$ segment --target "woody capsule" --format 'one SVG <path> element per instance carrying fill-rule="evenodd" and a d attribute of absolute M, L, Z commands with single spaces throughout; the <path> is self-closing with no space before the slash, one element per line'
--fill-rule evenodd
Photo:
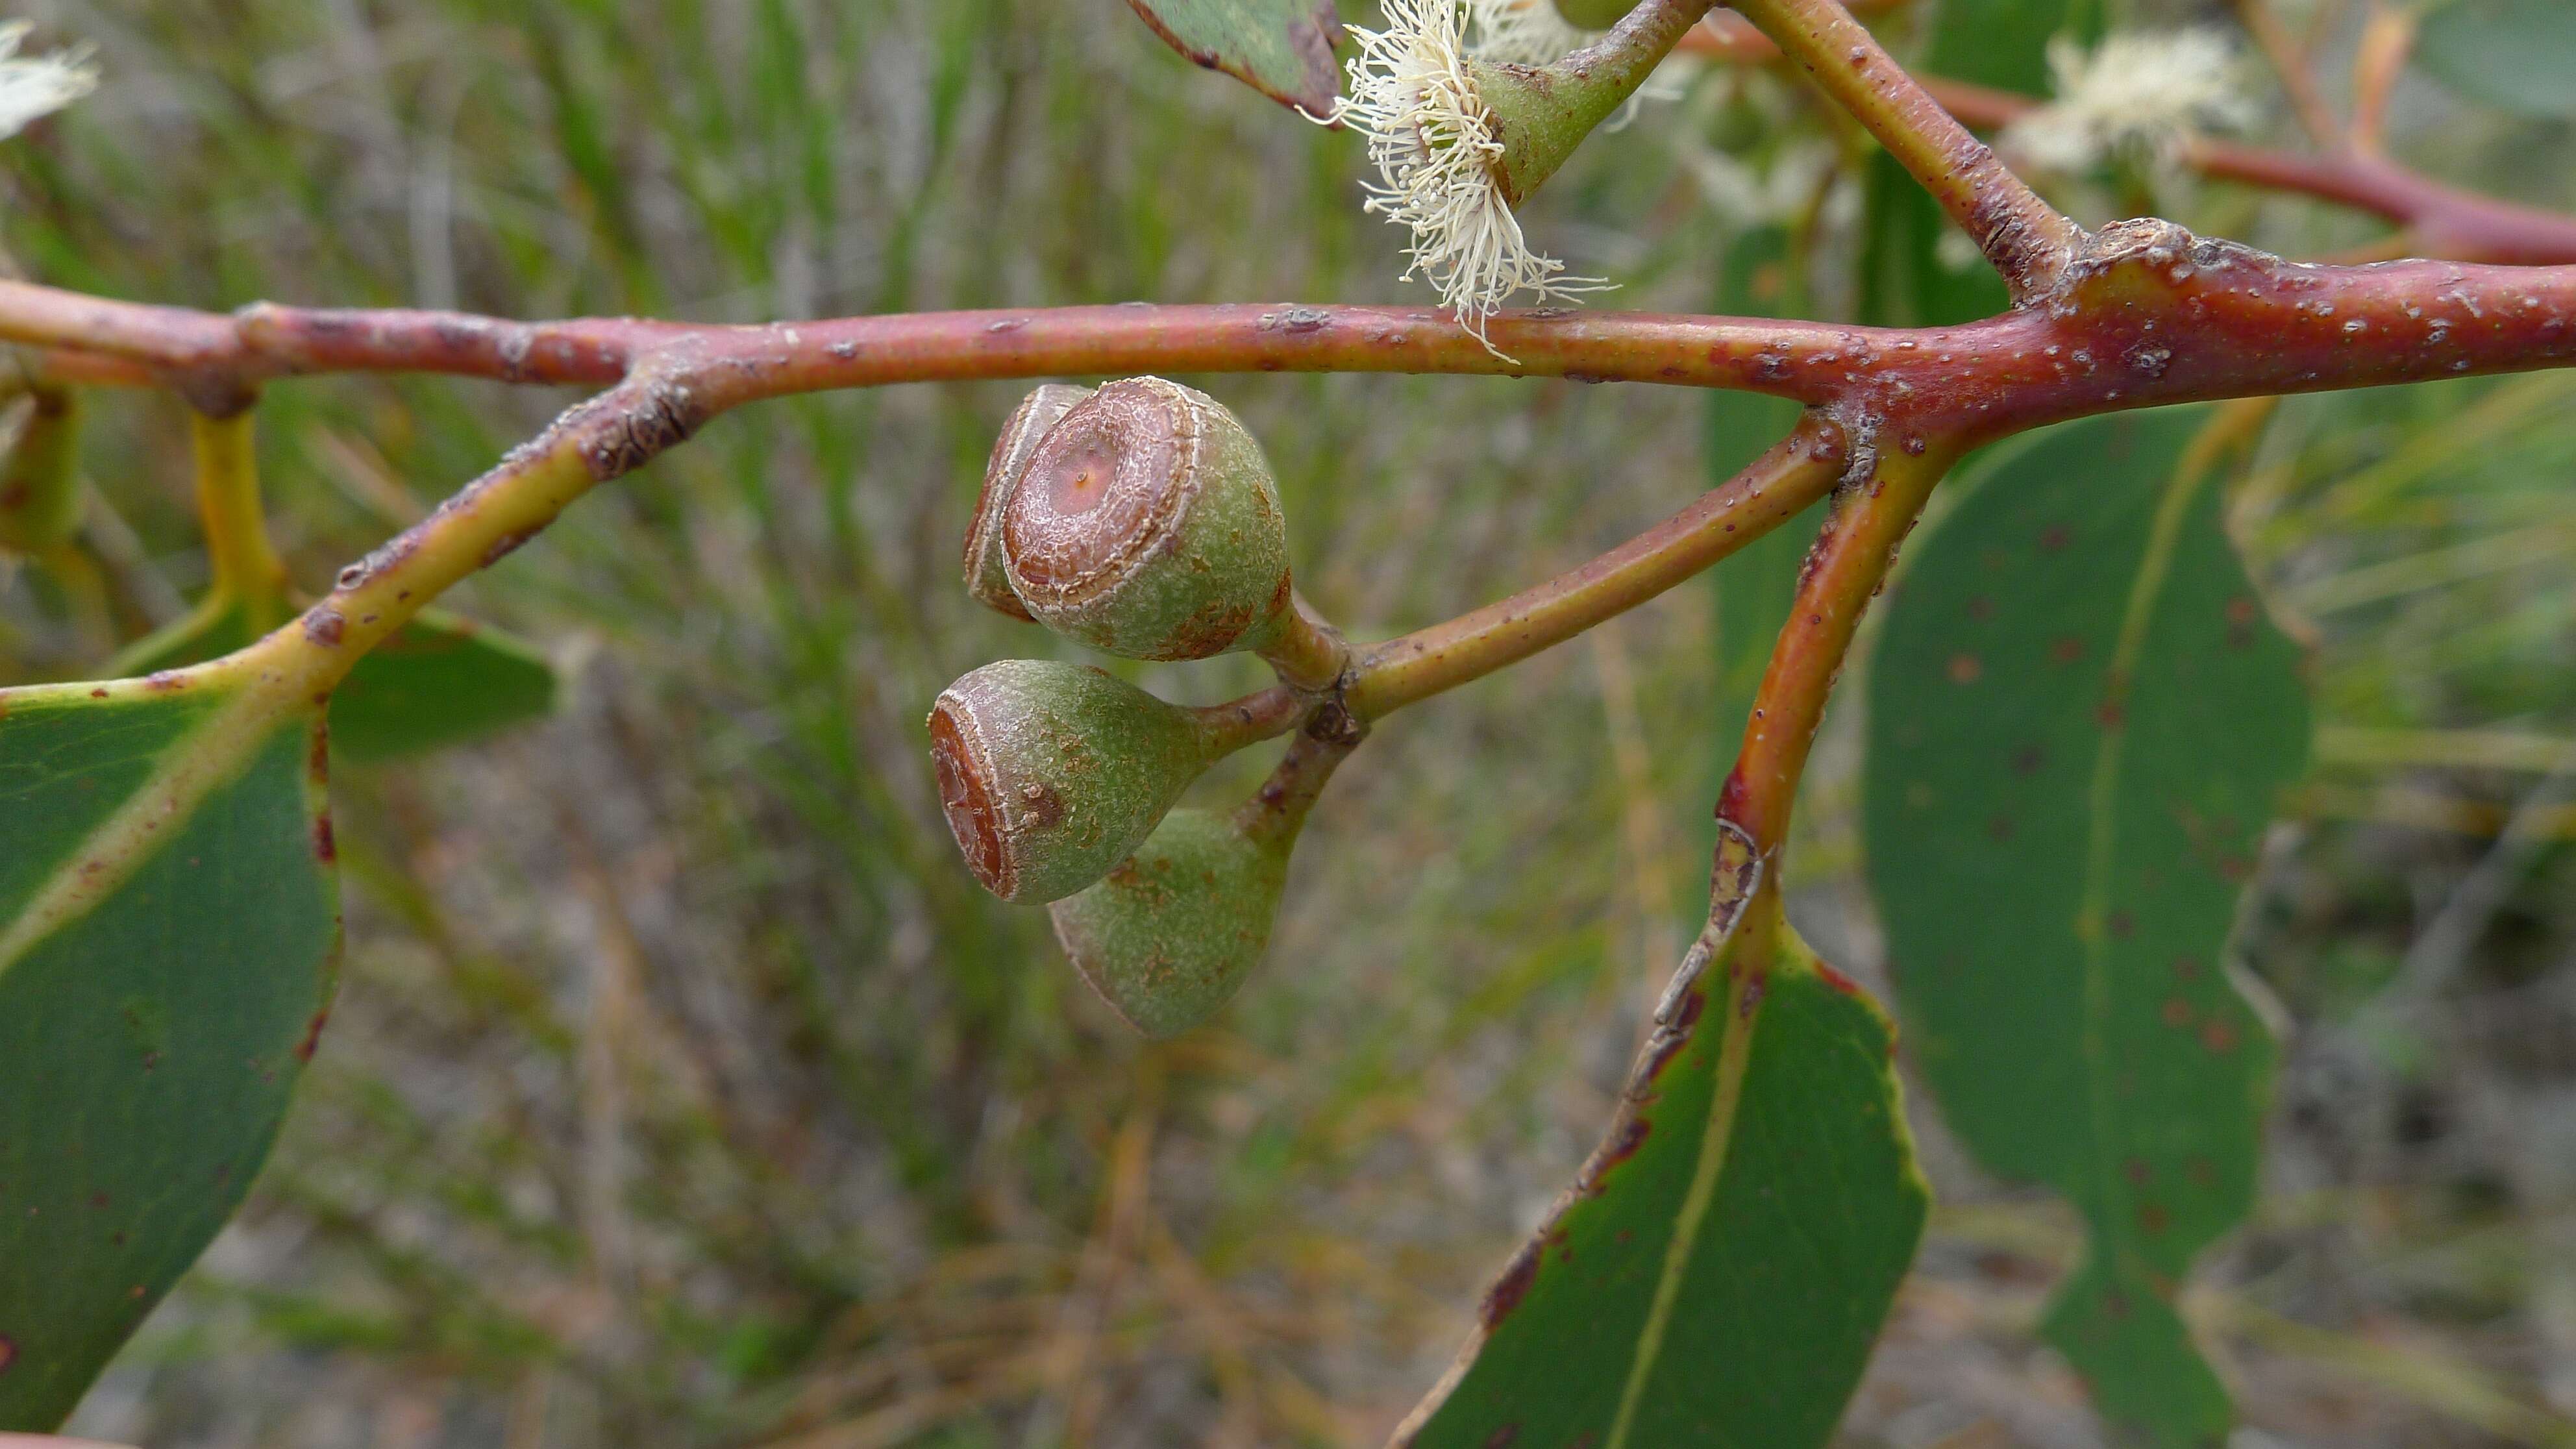
<path fill-rule="evenodd" d="M 1207 395 L 1157 378 L 1134 378 L 1089 391 L 1052 384 L 1035 390 L 1005 424 L 986 477 L 963 560 L 970 590 L 990 605 L 1034 619 L 1106 652 L 1148 659 L 1191 659 L 1239 649 L 1262 649 L 1292 678 L 1327 683 L 1340 668 L 1339 643 L 1293 604 L 1283 519 L 1267 462 L 1243 425 Z M 983 666 L 943 691 L 929 718 L 933 759 L 946 817 L 972 871 L 1003 900 L 1054 901 L 1092 885 L 1143 844 L 1182 792 L 1216 759 L 1286 726 L 1288 713 L 1176 707 L 1095 668 L 1025 659 Z"/>
<path fill-rule="evenodd" d="M 1131 659 L 1183 660 L 1272 646 L 1293 621 L 1285 524 L 1270 467 L 1257 441 L 1229 411 L 1204 393 L 1157 377 L 1114 381 L 1070 406 L 1040 438 L 1001 513 L 1000 539 L 1009 588 L 1035 620 L 1087 646 Z"/>

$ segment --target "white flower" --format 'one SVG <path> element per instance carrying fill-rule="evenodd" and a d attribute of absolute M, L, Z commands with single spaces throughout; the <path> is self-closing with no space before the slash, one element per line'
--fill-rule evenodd
<path fill-rule="evenodd" d="M 1566 277 L 1563 262 L 1533 252 L 1489 168 L 1504 150 L 1464 63 L 1465 0 L 1384 0 L 1387 30 L 1350 29 L 1359 51 L 1347 64 L 1351 88 L 1334 115 L 1363 134 L 1382 182 L 1370 184 L 1366 208 L 1411 230 L 1406 279 L 1419 274 L 1431 282 L 1461 324 L 1493 351 L 1485 329 L 1492 314 L 1512 295 L 1526 290 L 1541 300 L 1567 300 L 1605 285 L 1593 279 Z"/>
<path fill-rule="evenodd" d="M 22 58 L 15 53 L 33 26 L 22 20 L 0 24 L 0 140 L 16 134 L 30 123 L 89 94 L 97 85 L 97 71 L 82 52 Z"/>
<path fill-rule="evenodd" d="M 2241 129 L 2256 120 L 2251 102 L 2239 85 L 2237 52 L 2223 33 L 2205 28 L 2160 34 L 2118 34 L 2110 37 L 2088 56 L 2080 45 L 2063 36 L 2049 43 L 2049 59 L 2055 79 L 2056 100 L 2007 126 L 2002 139 L 2009 152 L 2031 165 L 2063 174 L 2080 173 L 2117 154 L 2140 154 L 2160 163 L 2171 163 L 2186 140 L 2205 130 Z"/>

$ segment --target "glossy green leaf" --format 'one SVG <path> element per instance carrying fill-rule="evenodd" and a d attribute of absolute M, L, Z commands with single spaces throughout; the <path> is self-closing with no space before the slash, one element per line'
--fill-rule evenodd
<path fill-rule="evenodd" d="M 1718 666 L 1715 729 L 1720 777 L 1733 765 L 1755 694 L 1794 599 L 1796 578 L 1814 534 L 1811 525 L 1793 523 L 1777 528 L 1725 560 L 1715 570 Z M 1733 237 L 1721 263 L 1716 313 L 1727 316 L 1778 317 L 1807 315 L 1806 299 L 1786 228 L 1763 225 Z M 1803 411 L 1795 401 L 1746 392 L 1716 389 L 1709 393 L 1707 449 L 1713 485 L 1723 483 L 1791 431 Z"/>
<path fill-rule="evenodd" d="M 57 1426 L 130 1333 L 230 1217 L 262 1165 L 330 1005 L 338 942 L 337 891 L 316 756 L 318 715 L 308 707 L 264 705 L 237 685 L 196 677 L 0 691 L 0 1430 L 47 1430 Z"/>
<path fill-rule="evenodd" d="M 1195 63 L 1235 76 L 1263 93 L 1321 120 L 1333 112 L 1341 77 L 1332 52 L 1341 34 L 1333 0 L 1128 0 L 1135 12 L 1173 48 Z"/>
<path fill-rule="evenodd" d="M 2520 115 L 2542 119 L 2576 118 L 2576 7 L 2563 0 L 2451 0 L 2425 15 L 2418 34 L 2415 56 L 2425 70 L 2459 95 Z"/>
<path fill-rule="evenodd" d="M 2071 1199 L 2092 1228 L 2088 1262 L 2060 1289 L 2043 1331 L 2088 1380 L 2103 1413 L 2162 1446 L 2218 1444 L 2230 1421 L 2227 1397 L 2171 1306 L 2194 1255 L 2247 1213 L 2274 1045 L 2224 966 L 2232 921 L 2278 795 L 2303 770 L 2310 730 L 2299 651 L 2268 619 L 2223 530 L 2220 486 L 2191 450 L 2211 411 L 2183 408 L 2078 422 L 2009 444 L 1962 484 L 1969 496 L 1909 554 L 1871 669 L 1864 834 L 1913 1055 L 1956 1132 L 1999 1175 L 2047 1184 Z"/>
<path fill-rule="evenodd" d="M 2006 311 L 2011 298 L 1998 275 L 1919 183 L 1891 158 L 1881 152 L 1870 159 L 1865 180 L 1866 227 L 1861 270 L 1861 320 L 1880 326 L 1926 326 L 1962 323 Z M 2051 79 L 2045 49 L 2052 36 L 2067 34 L 2090 42 L 2102 30 L 2101 0 L 1946 0 L 1934 8 L 1919 65 L 1925 73 L 2024 94 L 2046 94 Z"/>
<path fill-rule="evenodd" d="M 1877 1008 L 1782 929 L 1749 924 L 1713 952 L 1698 947 L 1659 1019 L 1611 1132 L 1570 1191 L 1504 1272 L 1482 1305 L 1480 1331 L 1450 1378 L 1395 1441 L 1422 1449 L 1592 1445 L 1600 1449 L 1806 1449 L 1829 1442 L 1918 1243 L 1928 1206 L 1891 1067 L 1892 1030 Z"/>
<path fill-rule="evenodd" d="M 556 706 L 557 682 L 551 666 L 533 646 L 502 630 L 435 609 L 424 611 L 362 658 L 334 693 L 329 714 L 333 754 L 350 763 L 371 763 L 460 745 L 545 716 Z M 112 675 L 141 676 L 211 659 L 245 646 L 266 630 L 245 604 L 214 599 L 189 616 L 133 645 L 107 667 Z"/>

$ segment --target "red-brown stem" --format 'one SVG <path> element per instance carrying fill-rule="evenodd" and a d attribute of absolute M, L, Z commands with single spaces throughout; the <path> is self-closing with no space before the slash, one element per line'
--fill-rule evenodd
<path fill-rule="evenodd" d="M 1234 811 L 1232 819 L 1245 836 L 1258 842 L 1293 838 L 1339 765 L 1351 754 L 1366 734 L 1345 715 L 1317 716 L 1292 738 L 1283 757 L 1257 792 Z"/>
<path fill-rule="evenodd" d="M 1882 453 L 1869 481 L 1849 486 L 1837 498 L 1802 571 L 1789 621 L 1779 637 L 1752 709 L 1739 758 L 1721 794 L 1718 816 L 1751 836 L 1757 857 L 1771 860 L 1785 840 L 1796 791 L 1828 698 L 1869 601 L 1887 577 L 1898 546 L 1912 527 L 1930 493 L 1957 455 L 1956 441 L 1944 439 L 1920 453 Z M 1767 880 L 1777 881 L 1777 868 L 1765 871 Z"/>
<path fill-rule="evenodd" d="M 1362 719 L 1374 718 L 1524 659 L 1661 594 L 1796 515 L 1830 489 L 1847 462 L 1848 448 L 1839 426 L 1813 415 L 1734 478 L 1672 518 L 1566 573 L 1481 609 L 1363 651 L 1344 696 L 1350 711 Z"/>
<path fill-rule="evenodd" d="M 2055 285 L 2081 235 L 2079 228 L 2040 197 L 1923 89 L 1836 0 L 1729 0 L 1732 5 L 1809 73 L 1826 93 L 1857 120 L 1933 195 L 1946 213 L 1972 237 L 2003 278 L 2017 303 L 2043 294 Z"/>
<path fill-rule="evenodd" d="M 2183 160 L 2205 175 L 2337 201 L 2380 216 L 2410 229 L 2418 250 L 2437 257 L 2510 265 L 2552 266 L 2576 263 L 2576 217 L 2505 201 L 2445 185 L 2375 154 L 2349 151 L 2312 157 L 2203 140 L 2187 146 Z"/>
<path fill-rule="evenodd" d="M 2312 155 L 2205 140 L 2186 142 L 2180 160 L 2202 175 L 2346 204 L 2411 229 L 2421 252 L 2444 259 L 2512 265 L 2546 266 L 2576 263 L 2576 216 L 2516 204 L 2441 184 L 2374 153 L 2348 150 Z M 2015 93 L 1938 78 L 1924 78 L 1924 87 L 1964 124 L 1987 129 L 2001 128 L 2043 104 Z"/>
<path fill-rule="evenodd" d="M 258 304 L 232 316 L 104 299 L 22 282 L 0 281 L 0 339 L 46 350 L 54 373 L 69 380 L 174 386 L 209 377 L 242 386 L 281 376 L 346 372 L 433 373 L 526 383 L 607 386 L 648 353 L 682 351 L 703 382 L 736 399 L 893 383 L 1079 375 L 1250 371 L 1463 373 L 1736 387 L 1814 400 L 1780 373 L 1780 357 L 1833 350 L 1850 330 L 1818 323 L 1548 309 L 1498 314 L 1491 332 L 1502 359 L 1440 309 L 1286 304 L 1125 305 L 904 314 L 758 326 L 695 325 L 610 318 L 534 323 L 403 309 L 348 311 Z"/>
<path fill-rule="evenodd" d="M 755 327 L 703 327 L 604 319 L 518 325 L 436 313 L 251 310 L 256 326 L 218 315 L 100 300 L 22 283 L 0 283 L 0 338 L 64 352 L 103 350 L 168 382 L 195 380 L 236 388 L 294 371 L 420 369 L 521 381 L 609 383 L 646 360 L 706 409 L 797 393 L 908 382 L 1149 372 L 1367 371 L 1555 376 L 1735 388 L 1988 436 L 2062 418 L 2154 404 L 2364 386 L 2545 367 L 2576 359 L 2576 266 L 2536 268 L 2415 261 L 2346 268 L 2296 265 L 2159 222 L 2120 224 L 2085 242 L 2074 271 L 2085 277 L 2130 274 L 2119 305 L 2092 311 L 2060 294 L 2049 304 L 1962 326 L 1908 331 L 1798 322 L 1546 309 L 1496 314 L 1491 336 L 1518 360 L 1499 359 L 1445 313 L 1424 309 L 1285 305 L 1125 306 L 894 315 Z M 2190 273 L 2167 285 L 2151 280 L 2157 267 Z M 493 337 L 528 336 L 527 351 Z"/>

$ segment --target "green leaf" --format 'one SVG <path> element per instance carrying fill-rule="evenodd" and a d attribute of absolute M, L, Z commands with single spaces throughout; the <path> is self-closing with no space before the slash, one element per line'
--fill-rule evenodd
<path fill-rule="evenodd" d="M 330 710 L 331 745 L 335 756 L 353 763 L 373 763 L 462 744 L 553 713 L 558 686 L 552 666 L 533 646 L 508 633 L 443 611 L 426 610 L 367 653 L 334 692 Z"/>
<path fill-rule="evenodd" d="M 334 692 L 329 715 L 333 754 L 349 763 L 373 763 L 460 745 L 548 715 L 556 704 L 557 684 L 552 668 L 536 648 L 501 630 L 435 609 L 425 610 L 362 658 Z M 111 674 L 132 678 L 215 658 L 246 646 L 262 633 L 244 603 L 211 599 L 191 615 L 131 646 L 107 667 Z"/>
<path fill-rule="evenodd" d="M 1878 326 L 1950 325 L 1999 314 L 2011 305 L 2005 284 L 1927 192 L 1883 151 L 1872 156 L 1865 182 L 1866 225 L 1861 272 L 1861 320 Z M 1928 74 L 2026 94 L 2045 94 L 2050 84 L 2046 43 L 2061 32 L 2090 43 L 2102 31 L 2101 0 L 1946 0 L 1935 9 L 1920 64 Z"/>
<path fill-rule="evenodd" d="M 1267 95 L 1321 120 L 1330 117 L 1339 93 L 1340 73 L 1332 53 L 1341 31 L 1332 0 L 1128 0 L 1135 12 L 1173 48 L 1195 63 L 1233 75 Z"/>
<path fill-rule="evenodd" d="M 2564 0 L 2452 0 L 2423 17 L 2414 54 L 2425 70 L 2457 94 L 2522 116 L 2545 119 L 2576 118 L 2576 11 Z"/>
<path fill-rule="evenodd" d="M 1810 527 L 1782 526 L 1739 551 L 1715 569 L 1718 665 L 1717 737 L 1720 777 L 1732 767 L 1752 704 L 1776 640 L 1793 604 L 1797 576 L 1812 538 Z M 1805 315 L 1806 301 L 1788 231 L 1776 225 L 1745 230 L 1732 240 L 1721 264 L 1716 313 L 1728 316 L 1773 317 Z M 1713 389 L 1708 400 L 1708 454 L 1713 484 L 1724 482 L 1791 431 L 1803 410 L 1795 401 L 1746 392 Z"/>
<path fill-rule="evenodd" d="M 1648 1045 L 1612 1129 L 1576 1184 L 1504 1272 L 1482 1306 L 1481 1328 L 1456 1370 L 1395 1441 L 1421 1449 L 1591 1445 L 1604 1449 L 1806 1449 L 1829 1441 L 1918 1242 L 1928 1207 L 1890 1062 L 1892 1033 L 1882 1013 L 1764 913 L 1715 947 L 1696 947 Z"/>
<path fill-rule="evenodd" d="M 1891 157 L 1881 151 L 1870 158 L 1865 181 L 1866 226 L 1861 264 L 1861 316 L 1870 325 L 1906 327 L 1953 325 L 2001 314 L 2010 307 L 2010 295 L 2003 281 L 1967 236 L 1949 220 L 1933 197 Z"/>
<path fill-rule="evenodd" d="M 256 696 L 242 676 L 203 671 L 160 681 L 0 690 L 0 1429 L 45 1431 L 58 1425 L 121 1344 L 238 1206 L 265 1158 L 331 1001 L 339 936 L 336 880 L 316 755 L 318 711 Z"/>
<path fill-rule="evenodd" d="M 2218 1444 L 2230 1421 L 2227 1397 L 2171 1307 L 2194 1254 L 2242 1218 L 2250 1206 L 2274 1045 L 2223 964 L 2238 901 L 2278 795 L 2304 769 L 2310 725 L 2299 651 L 2268 619 L 2225 534 L 2203 407 L 2070 423 L 2009 445 L 1982 467 L 1948 520 L 1910 551 L 1871 669 L 1864 817 L 1866 848 L 1914 1056 L 1953 1127 L 1988 1168 L 2063 1192 L 2091 1224 L 2089 1261 L 2061 1288 L 2043 1332 L 2084 1373 L 2104 1414 L 2164 1445 Z"/>

